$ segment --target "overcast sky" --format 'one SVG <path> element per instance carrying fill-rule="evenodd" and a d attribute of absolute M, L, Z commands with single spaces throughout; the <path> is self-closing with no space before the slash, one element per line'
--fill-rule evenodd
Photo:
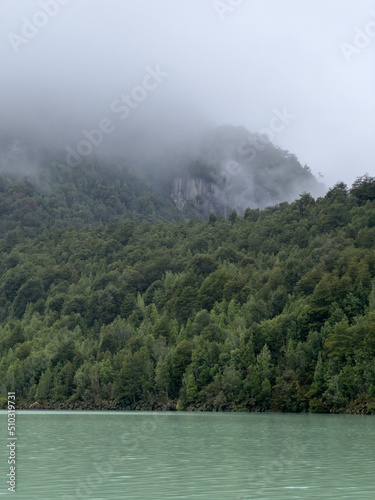
<path fill-rule="evenodd" d="M 177 127 L 184 122 L 191 123 L 245 125 L 252 133 L 271 128 L 274 143 L 296 154 L 302 164 L 307 164 L 316 176 L 321 172 L 328 187 L 340 179 L 351 184 L 356 177 L 365 173 L 375 174 L 375 0 L 120 0 L 70 0 L 14 0 L 0 0 L 0 126 L 3 131 L 41 130 L 43 134 L 64 135 L 63 129 L 78 135 L 83 128 L 92 129 L 104 118 L 111 117 L 119 123 L 119 104 L 113 102 L 143 83 L 150 69 L 160 75 L 146 83 L 155 87 L 144 96 L 138 92 L 139 101 L 131 111 L 128 123 L 135 126 L 142 113 L 155 123 L 166 118 Z M 284 126 L 274 126 L 276 113 L 286 113 Z"/>

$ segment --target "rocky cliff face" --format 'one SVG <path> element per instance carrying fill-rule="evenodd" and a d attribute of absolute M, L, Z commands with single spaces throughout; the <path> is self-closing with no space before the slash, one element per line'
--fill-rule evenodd
<path fill-rule="evenodd" d="M 171 198 L 174 203 L 179 209 L 183 209 L 188 202 L 195 200 L 201 205 L 206 203 L 210 203 L 214 197 L 218 195 L 220 191 L 219 186 L 212 181 L 205 180 L 201 178 L 178 177 L 173 179 L 171 189 Z"/>
<path fill-rule="evenodd" d="M 315 178 L 308 167 L 300 164 L 296 156 L 275 146 L 265 137 L 250 133 L 242 127 L 223 126 L 215 129 L 202 139 L 201 147 L 196 147 L 196 160 L 192 158 L 174 174 L 169 184 L 171 199 L 178 209 L 186 211 L 190 208 L 208 218 L 211 211 L 217 215 L 226 217 L 234 208 L 239 214 L 243 214 L 247 207 L 262 209 L 285 201 L 292 202 L 304 192 L 309 192 L 315 197 L 323 195 L 325 188 Z"/>
<path fill-rule="evenodd" d="M 242 212 L 241 208 L 234 196 L 228 196 L 230 193 L 224 177 L 218 184 L 214 181 L 197 177 L 186 177 L 175 177 L 171 183 L 171 192 L 170 196 L 172 201 L 178 209 L 183 210 L 187 205 L 201 213 L 204 217 L 208 217 L 211 212 L 226 218 L 234 208 L 240 213 Z"/>

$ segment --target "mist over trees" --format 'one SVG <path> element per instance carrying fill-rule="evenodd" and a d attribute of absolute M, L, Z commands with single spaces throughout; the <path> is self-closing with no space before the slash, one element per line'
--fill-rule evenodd
<path fill-rule="evenodd" d="M 233 211 L 227 219 L 211 214 L 208 220 L 191 219 L 152 223 L 126 219 L 122 222 L 78 227 L 73 219 L 70 226 L 27 234 L 19 225 L 0 240 L 0 386 L 5 405 L 7 390 L 15 390 L 24 406 L 72 408 L 254 410 L 373 413 L 375 409 L 374 323 L 375 235 L 375 179 L 366 176 L 358 179 L 350 189 L 340 182 L 323 197 L 315 199 L 307 192 L 291 203 L 286 202 L 264 209 L 246 209 L 243 217 Z M 26 183 L 7 181 L 1 183 L 1 200 L 8 197 L 31 215 L 37 212 Z M 2 220 L 2 224 L 15 225 L 12 209 Z M 39 213 L 42 227 L 48 225 L 49 211 Z M 61 206 L 57 205 L 53 218 L 57 222 Z"/>
<path fill-rule="evenodd" d="M 11 221 L 22 223 L 22 227 L 31 234 L 42 230 L 74 224 L 80 227 L 86 224 L 114 222 L 128 218 L 135 220 L 174 220 L 189 216 L 208 218 L 211 212 L 226 217 L 234 208 L 241 216 L 247 208 L 262 208 L 286 201 L 292 201 L 305 191 L 315 196 L 325 193 L 325 187 L 316 180 L 307 166 L 302 167 L 296 156 L 273 145 L 266 136 L 250 133 L 243 127 L 224 126 L 187 136 L 183 139 L 160 144 L 154 148 L 155 137 L 143 133 L 133 134 L 133 141 L 125 142 L 119 150 L 113 142 L 112 149 L 98 148 L 96 152 L 80 160 L 78 164 L 67 164 L 65 150 L 44 147 L 35 140 L 22 140 L 4 136 L 0 142 L 0 174 L 5 179 L 24 182 L 19 197 L 26 196 L 34 202 L 33 215 L 11 204 L 14 197 L 7 194 L 0 217 L 7 216 L 7 230 L 17 227 Z M 50 218 L 42 215 L 53 206 L 55 210 L 50 212 Z M 137 138 L 143 143 L 140 149 Z"/>
<path fill-rule="evenodd" d="M 15 391 L 23 407 L 328 412 L 375 413 L 374 325 L 375 233 L 375 179 L 369 174 L 353 179 L 374 167 L 374 68 L 370 36 L 373 20 L 371 0 L 345 4 L 338 17 L 335 3 L 264 0 L 240 1 L 221 11 L 217 2 L 161 0 L 79 0 L 21 0 L 3 3 L 0 19 L 1 96 L 0 117 L 0 394 L 2 406 L 8 391 Z M 358 25 L 368 32 L 365 44 L 358 47 Z"/>

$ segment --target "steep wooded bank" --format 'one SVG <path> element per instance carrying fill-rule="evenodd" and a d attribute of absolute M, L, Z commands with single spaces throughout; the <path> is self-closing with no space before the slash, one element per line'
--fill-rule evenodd
<path fill-rule="evenodd" d="M 17 230 L 0 241 L 0 380 L 2 397 L 11 389 L 26 406 L 37 402 L 54 407 L 176 408 L 180 409 L 347 412 L 375 413 L 375 179 L 365 177 L 358 180 L 350 190 L 340 183 L 316 201 L 306 193 L 295 201 L 263 210 L 246 210 L 243 218 L 232 212 L 227 220 L 211 214 L 209 221 L 195 220 L 171 223 L 157 223 L 126 221 L 106 226 L 56 229 L 31 238 Z"/>

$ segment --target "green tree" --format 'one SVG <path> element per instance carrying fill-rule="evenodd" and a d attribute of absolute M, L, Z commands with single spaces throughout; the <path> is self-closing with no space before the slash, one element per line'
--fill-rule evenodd
<path fill-rule="evenodd" d="M 25 311 L 28 303 L 36 303 L 39 299 L 44 297 L 44 290 L 42 282 L 37 276 L 36 278 L 31 278 L 25 283 L 21 287 L 18 292 L 13 305 L 14 312 L 17 318 L 21 318 Z"/>

